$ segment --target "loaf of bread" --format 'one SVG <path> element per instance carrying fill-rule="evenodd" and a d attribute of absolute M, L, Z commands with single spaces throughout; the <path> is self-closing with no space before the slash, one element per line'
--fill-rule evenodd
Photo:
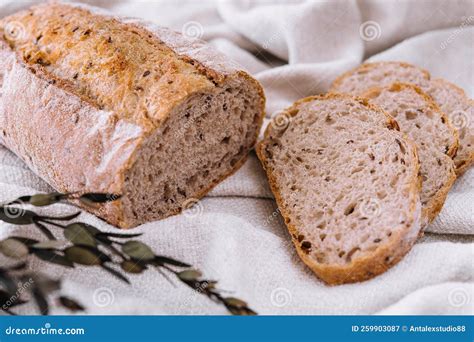
<path fill-rule="evenodd" d="M 17 154 L 36 173 L 60 192 L 105 192 L 123 195 L 119 200 L 90 210 L 114 225 L 127 228 L 178 213 L 190 203 L 200 198 L 214 186 L 240 166 L 255 143 L 263 118 L 265 100 L 262 89 L 258 82 L 204 42 L 187 38 L 176 32 L 139 20 L 115 17 L 92 7 L 58 3 L 39 5 L 0 20 L 0 77 L 2 84 L 0 107 L 0 142 Z"/>
<path fill-rule="evenodd" d="M 415 144 L 398 130 L 398 124 L 381 109 L 370 104 L 364 99 L 341 94 L 330 94 L 302 99 L 278 116 L 265 132 L 265 137 L 257 146 L 257 153 L 266 171 L 272 190 L 298 253 L 302 259 L 321 279 L 330 284 L 340 284 L 365 280 L 383 272 L 396 263 L 408 252 L 419 234 L 421 217 L 419 164 Z"/>
<path fill-rule="evenodd" d="M 334 81 L 330 90 L 332 92 L 348 93 L 354 95 L 360 95 L 373 87 L 380 87 L 387 86 L 395 82 L 410 83 L 416 85 L 433 98 L 435 102 L 446 115 L 458 131 L 459 141 L 459 147 L 454 160 L 456 167 L 456 173 L 458 176 L 464 173 L 474 162 L 474 100 L 467 97 L 463 90 L 448 81 L 441 79 L 432 80 L 430 74 L 425 70 L 407 63 L 392 61 L 385 62 L 365 63 L 343 74 Z"/>
<path fill-rule="evenodd" d="M 361 95 L 370 100 L 370 102 L 379 106 L 394 118 L 400 126 L 400 130 L 415 142 L 420 160 L 420 168 L 422 179 L 422 187 L 421 194 L 423 226 L 433 221 L 441 209 L 449 191 L 456 178 L 455 167 L 453 159 L 458 147 L 458 139 L 457 132 L 445 115 L 427 94 L 414 85 L 399 83 L 395 83 L 389 86 L 376 87 Z"/>

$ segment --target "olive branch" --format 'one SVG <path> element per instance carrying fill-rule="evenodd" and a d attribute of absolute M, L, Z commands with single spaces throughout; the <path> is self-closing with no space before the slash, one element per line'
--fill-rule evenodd
<path fill-rule="evenodd" d="M 200 271 L 192 268 L 190 264 L 165 256 L 155 254 L 151 248 L 143 242 L 135 239 L 143 234 L 106 233 L 93 226 L 82 222 L 70 222 L 79 216 L 81 212 L 65 216 L 44 216 L 17 206 L 21 204 L 28 204 L 34 207 L 43 207 L 70 200 L 76 200 L 86 205 L 96 205 L 117 200 L 121 197 L 115 194 L 91 193 L 84 194 L 74 193 L 54 193 L 21 197 L 0 207 L 0 221 L 15 225 L 34 225 L 47 239 L 41 240 L 17 236 L 12 236 L 0 241 L 0 253 L 12 259 L 22 260 L 31 255 L 47 262 L 69 268 L 80 266 L 97 266 L 125 283 L 130 284 L 130 279 L 124 274 L 139 274 L 154 267 L 164 278 L 173 284 L 173 278 L 215 302 L 224 306 L 233 315 L 253 315 L 257 314 L 243 300 L 233 297 L 225 297 L 222 290 L 218 290 L 216 281 L 203 279 Z M 26 271 L 26 261 L 17 265 L 0 269 L 0 300 L 1 310 L 10 314 L 15 314 L 10 308 L 26 303 L 20 291 L 29 293 L 29 297 L 34 299 L 41 313 L 46 315 L 49 311 L 48 295 L 59 290 L 61 282 L 49 278 L 45 275 L 35 274 Z M 83 306 L 71 298 L 61 296 L 56 299 L 58 304 L 72 311 L 84 311 Z M 64 239 L 58 240 L 51 228 L 62 231 Z M 22 286 L 27 279 L 32 286 Z"/>

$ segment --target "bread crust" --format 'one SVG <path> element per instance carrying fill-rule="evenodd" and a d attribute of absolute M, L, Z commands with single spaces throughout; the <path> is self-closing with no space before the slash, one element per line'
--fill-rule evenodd
<path fill-rule="evenodd" d="M 427 94 L 417 86 L 406 83 L 396 82 L 386 87 L 373 87 L 360 96 L 370 99 L 384 89 L 388 89 L 390 91 L 399 92 L 407 88 L 413 90 L 422 97 L 432 111 L 437 113 L 443 120 L 445 126 L 449 129 L 450 133 L 453 137 L 453 143 L 448 148 L 446 153 L 449 157 L 454 158 L 459 146 L 459 139 L 457 131 L 452 124 L 450 120 L 429 95 Z M 455 167 L 453 162 L 453 168 L 450 170 L 448 178 L 446 182 L 436 193 L 436 194 L 422 210 L 422 216 L 424 220 L 423 228 L 433 221 L 442 209 L 448 193 L 456 179 Z"/>
<path fill-rule="evenodd" d="M 172 50 L 174 54 L 172 58 L 189 63 L 207 78 L 203 82 L 190 81 L 184 83 L 182 95 L 174 97 L 169 91 L 163 94 L 164 104 L 155 117 L 150 119 L 145 118 L 125 117 L 120 113 L 100 108 L 96 103 L 78 93 L 66 82 L 53 76 L 41 65 L 26 65 L 20 56 L 12 50 L 4 39 L 0 39 L 0 57 L 4 62 L 0 71 L 4 75 L 3 84 L 5 91 L 0 102 L 0 142 L 17 154 L 32 170 L 57 190 L 63 192 L 103 192 L 121 194 L 124 188 L 126 171 L 133 167 L 138 152 L 152 134 L 164 126 L 173 110 L 196 93 L 209 91 L 230 82 L 243 82 L 250 85 L 259 95 L 260 114 L 258 120 L 258 127 L 263 124 L 265 97 L 261 85 L 239 66 L 202 41 L 188 39 L 175 32 L 142 20 L 113 16 L 102 10 L 84 5 L 51 3 L 35 6 L 35 11 L 47 11 L 53 6 L 59 6 L 66 11 L 82 10 L 84 16 L 99 16 L 117 21 L 149 36 Z M 122 228 L 131 228 L 131 223 L 124 215 L 123 201 L 119 200 L 96 207 L 83 207 L 111 223 Z M 221 181 L 236 171 L 245 162 L 246 154 L 220 179 L 210 184 L 198 194 L 198 200 Z M 23 115 L 9 113 L 11 107 Z M 258 136 L 258 128 L 253 136 L 253 144 Z M 4 18 L 0 23 L 4 25 L 10 19 Z M 78 123 L 78 111 L 82 119 Z M 24 119 L 27 114 L 30 120 Z"/>
<path fill-rule="evenodd" d="M 461 159 L 459 155 L 455 155 L 456 173 L 458 177 L 465 173 L 465 171 L 471 167 L 474 163 L 474 148 L 471 147 L 471 151 L 469 152 L 465 158 Z M 474 99 L 470 99 L 467 95 L 463 89 L 452 83 L 444 79 L 439 78 L 431 80 L 431 84 L 444 86 L 450 88 L 454 91 L 458 93 L 461 97 L 465 98 L 472 108 L 474 108 Z M 474 126 L 473 121 L 474 121 L 474 117 L 469 118 L 467 123 L 470 127 Z M 474 135 L 474 134 L 471 128 L 471 135 Z"/>
<path fill-rule="evenodd" d="M 354 258 L 349 265 L 321 264 L 310 258 L 302 248 L 297 238 L 298 234 L 298 229 L 292 222 L 283 204 L 283 200 L 276 177 L 271 170 L 264 152 L 266 140 L 273 129 L 270 123 L 265 130 L 264 139 L 257 144 L 256 151 L 269 180 L 269 184 L 277 203 L 298 254 L 305 264 L 323 281 L 330 285 L 337 285 L 358 282 L 370 279 L 384 272 L 397 263 L 411 248 L 418 236 L 421 228 L 420 220 L 421 204 L 419 198 L 419 194 L 421 187 L 421 178 L 419 172 L 419 163 L 415 145 L 407 136 L 404 137 L 412 152 L 413 170 L 410 185 L 410 211 L 405 230 L 392 235 L 390 242 L 380 247 L 371 255 Z M 399 130 L 398 125 L 387 113 L 380 108 L 370 103 L 366 99 L 338 93 L 329 93 L 329 94 L 307 97 L 297 101 L 285 111 L 292 117 L 296 115 L 298 106 L 302 103 L 320 99 L 349 98 L 356 101 L 370 109 L 385 113 L 387 128 Z"/>
<path fill-rule="evenodd" d="M 409 63 L 398 61 L 382 61 L 378 62 L 367 62 L 362 64 L 347 71 L 336 78 L 333 82 L 328 92 L 331 93 L 337 93 L 340 86 L 344 79 L 352 75 L 357 71 L 362 71 L 371 69 L 378 66 L 383 65 L 397 64 L 403 67 L 410 68 L 414 68 L 420 70 L 425 76 L 426 80 L 430 80 L 431 76 L 427 70 L 420 68 Z"/>

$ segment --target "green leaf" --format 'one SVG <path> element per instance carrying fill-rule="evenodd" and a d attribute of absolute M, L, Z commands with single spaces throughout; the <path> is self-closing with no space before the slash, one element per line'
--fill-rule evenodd
<path fill-rule="evenodd" d="M 7 303 L 11 296 L 10 294 L 5 291 L 1 289 L 0 290 L 0 306 L 2 307 Z"/>
<path fill-rule="evenodd" d="M 123 259 L 125 258 L 124 254 L 119 251 L 114 245 L 113 247 L 113 242 L 111 241 L 106 237 L 97 235 L 96 238 L 98 243 L 99 243 L 103 246 L 108 250 L 114 254 L 118 256 Z"/>
<path fill-rule="evenodd" d="M 87 246 L 73 246 L 65 249 L 64 253 L 65 253 L 66 258 L 72 262 L 84 265 L 100 265 L 104 262 L 100 251 L 96 250 L 92 248 L 87 248 Z"/>
<path fill-rule="evenodd" d="M 93 226 L 82 222 L 76 222 L 69 225 L 67 226 L 78 225 L 79 225 L 83 227 L 90 235 L 95 237 L 97 235 L 102 233 L 100 230 Z"/>
<path fill-rule="evenodd" d="M 0 289 L 0 309 L 1 309 L 8 312 L 8 308 L 12 308 L 12 307 L 24 304 L 27 302 L 21 299 L 17 297 L 19 296 L 13 296 L 13 295 L 16 291 L 12 294 Z"/>
<path fill-rule="evenodd" d="M 102 233 L 100 230 L 93 226 L 85 223 L 81 223 L 87 230 L 91 235 L 95 236 Z"/>
<path fill-rule="evenodd" d="M 20 203 L 28 203 L 32 196 L 23 196 L 13 201 L 8 203 L 7 205 L 11 205 L 17 203 L 17 204 Z"/>
<path fill-rule="evenodd" d="M 4 255 L 11 258 L 19 259 L 27 256 L 29 252 L 28 246 L 26 245 L 22 242 L 18 240 L 10 238 L 8 238 L 0 242 L 0 252 Z"/>
<path fill-rule="evenodd" d="M 9 306 L 12 307 L 13 307 L 27 303 L 28 302 L 17 297 L 16 298 L 14 297 L 10 297 L 12 298 L 9 303 Z"/>
<path fill-rule="evenodd" d="M 63 255 L 51 250 L 45 249 L 39 249 L 35 250 L 31 250 L 33 254 L 40 259 L 50 263 L 56 264 L 62 266 L 69 267 L 73 268 L 74 266 L 73 262 Z"/>
<path fill-rule="evenodd" d="M 103 203 L 110 202 L 118 200 L 121 196 L 121 195 L 114 194 L 100 193 L 89 193 L 83 195 L 79 197 L 79 200 L 83 203 L 88 204 Z"/>
<path fill-rule="evenodd" d="M 195 281 L 199 279 L 202 275 L 203 274 L 199 271 L 190 269 L 192 270 L 186 270 L 178 273 L 177 275 L 181 280 L 186 282 L 189 281 Z"/>
<path fill-rule="evenodd" d="M 125 260 L 121 263 L 121 267 L 125 272 L 132 273 L 136 274 L 141 273 L 145 270 L 145 266 L 135 262 L 131 260 Z"/>
<path fill-rule="evenodd" d="M 192 266 L 188 264 L 168 257 L 162 256 L 155 256 L 154 261 L 155 264 L 159 266 L 160 265 L 166 264 L 175 266 L 180 267 L 185 267 L 187 268 Z"/>
<path fill-rule="evenodd" d="M 23 270 L 25 269 L 27 265 L 26 262 L 20 262 L 20 263 L 13 265 L 10 266 L 6 268 L 0 268 L 0 274 L 1 272 L 10 271 L 16 271 Z"/>
<path fill-rule="evenodd" d="M 64 195 L 60 193 L 53 193 L 49 194 L 39 194 L 31 196 L 29 198 L 27 202 L 32 205 L 35 206 L 39 207 L 48 206 L 54 204 L 58 202 L 64 198 Z"/>
<path fill-rule="evenodd" d="M 142 235 L 142 233 L 132 234 L 127 234 L 111 233 L 99 232 L 99 236 L 118 238 L 127 238 L 138 237 Z"/>
<path fill-rule="evenodd" d="M 203 281 L 201 284 L 201 288 L 209 290 L 214 290 L 216 288 L 217 282 L 218 281 Z"/>
<path fill-rule="evenodd" d="M 32 293 L 41 315 L 48 315 L 49 311 L 49 305 L 45 296 L 41 290 L 37 287 L 33 287 Z"/>
<path fill-rule="evenodd" d="M 70 215 L 59 217 L 43 216 L 39 216 L 39 219 L 42 220 L 62 221 L 69 221 L 74 219 L 80 215 L 81 214 L 80 210 L 79 212 Z"/>
<path fill-rule="evenodd" d="M 122 245 L 122 251 L 129 256 L 134 259 L 141 260 L 146 260 L 144 261 L 152 260 L 156 257 L 150 247 L 143 243 L 139 241 L 133 240 L 134 241 L 129 241 Z"/>
<path fill-rule="evenodd" d="M 68 297 L 64 296 L 60 296 L 58 299 L 59 303 L 64 307 L 72 312 L 85 311 L 85 308 L 80 304 L 76 301 Z"/>
<path fill-rule="evenodd" d="M 27 245 L 28 246 L 30 246 L 34 244 L 40 242 L 37 240 L 33 239 L 24 237 L 16 236 L 10 236 L 9 238 L 17 240 Z"/>
<path fill-rule="evenodd" d="M 38 288 L 44 293 L 48 294 L 59 290 L 61 286 L 61 281 L 57 279 L 53 279 L 43 274 L 39 273 L 33 275 L 33 281 L 37 288 Z"/>
<path fill-rule="evenodd" d="M 101 267 L 106 271 L 118 278 L 119 280 L 123 281 L 128 284 L 130 284 L 130 281 L 126 277 L 116 270 L 104 264 L 102 264 Z"/>
<path fill-rule="evenodd" d="M 14 206 L 5 206 L 0 208 L 0 220 L 10 224 L 19 225 L 28 225 L 33 223 L 35 218 L 39 217 L 36 213 Z"/>
<path fill-rule="evenodd" d="M 245 316 L 250 316 L 257 315 L 257 313 L 249 308 L 246 307 L 242 308 L 238 308 L 231 306 L 226 306 L 229 311 L 234 315 Z"/>
<path fill-rule="evenodd" d="M 0 285 L 4 288 L 10 293 L 14 294 L 17 290 L 17 286 L 16 281 L 9 272 L 3 270 L 1 271 L 0 272 Z"/>
<path fill-rule="evenodd" d="M 108 237 L 101 234 L 96 234 L 98 235 L 95 235 L 96 240 L 100 243 L 101 243 L 106 246 L 111 246 L 113 243 L 113 241 L 109 240 Z"/>
<path fill-rule="evenodd" d="M 32 248 L 39 249 L 51 249 L 49 250 L 59 249 L 65 246 L 65 241 L 53 240 L 46 240 L 48 241 L 43 241 L 35 243 L 36 244 L 31 245 Z"/>
<path fill-rule="evenodd" d="M 228 298 L 224 298 L 224 302 L 228 305 L 232 306 L 236 308 L 243 308 L 247 307 L 248 304 L 244 301 L 237 298 L 231 297 L 226 297 Z"/>
<path fill-rule="evenodd" d="M 46 226 L 39 222 L 38 223 L 35 219 L 34 224 L 48 239 L 52 240 L 56 240 L 55 236 L 52 233 Z"/>
<path fill-rule="evenodd" d="M 76 245 L 83 245 L 87 246 L 96 247 L 97 243 L 93 235 L 90 230 L 84 224 L 80 223 L 72 223 L 65 228 L 63 232 L 66 239 Z"/>

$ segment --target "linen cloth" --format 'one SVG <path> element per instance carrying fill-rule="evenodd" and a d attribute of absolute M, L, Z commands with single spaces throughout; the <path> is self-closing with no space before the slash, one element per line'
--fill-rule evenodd
<path fill-rule="evenodd" d="M 474 169 L 469 170 L 452 188 L 442 212 L 409 254 L 397 265 L 384 274 L 362 283 L 330 287 L 319 281 L 297 256 L 276 205 L 259 162 L 253 151 L 248 160 L 236 174 L 224 181 L 188 212 L 161 221 L 145 224 L 132 231 L 145 233 L 141 238 L 158 253 L 185 260 L 204 272 L 205 277 L 219 280 L 219 287 L 248 302 L 249 306 L 262 314 L 474 314 Z M 117 14 L 140 17 L 171 27 L 189 36 L 205 39 L 249 70 L 264 86 L 267 97 L 267 119 L 299 98 L 325 92 L 335 77 L 366 60 L 400 60 L 413 63 L 429 70 L 434 77 L 443 77 L 459 85 L 472 97 L 474 93 L 474 2 L 430 0 L 414 1 L 262 1 L 97 1 L 87 3 L 107 8 Z M 178 283 L 174 288 L 156 271 L 150 270 L 141 275 L 130 277 L 133 285 L 125 285 L 98 268 L 78 267 L 72 271 L 31 258 L 31 268 L 64 280 L 63 292 L 85 304 L 88 314 L 227 314 L 225 309 Z M 53 190 L 9 151 L 0 146 L 0 203 L 22 195 Z M 0 222 L 0 239 L 10 234 L 41 237 L 34 228 L 16 227 Z M 28 6 L 31 2 L 1 1 L 0 16 L 6 15 Z M 111 232 L 116 229 L 85 212 L 79 219 Z M 42 210 L 52 214 L 71 213 L 73 208 L 61 204 Z M 25 306 L 19 312 L 34 313 L 32 306 Z M 52 313 L 67 313 L 58 308 Z"/>

